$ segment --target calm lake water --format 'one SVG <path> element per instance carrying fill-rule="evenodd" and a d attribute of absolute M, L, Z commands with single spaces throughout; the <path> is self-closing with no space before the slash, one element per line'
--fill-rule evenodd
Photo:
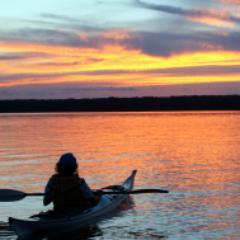
<path fill-rule="evenodd" d="M 48 114 L 0 114 L 0 188 L 6 188 L 22 190 L 28 192 L 41 192 L 50 175 L 54 172 L 54 166 L 60 155 L 65 152 L 73 152 L 79 159 L 79 172 L 93 188 L 98 188 L 108 185 L 118 183 L 129 175 L 133 169 L 138 169 L 136 180 L 136 188 L 158 188 L 169 189 L 170 194 L 145 194 L 133 196 L 131 205 L 109 220 L 105 220 L 98 224 L 95 231 L 90 232 L 84 239 L 169 239 L 175 240 L 198 239 L 240 239 L 240 112 L 173 112 L 169 113 L 159 112 L 153 113 L 70 113 Z M 47 210 L 42 205 L 42 197 L 30 197 L 18 202 L 6 203 L 0 203 L 0 239 L 16 239 L 15 233 L 7 230 L 5 225 L 9 216 L 20 217 L 26 217 L 41 210 Z"/>

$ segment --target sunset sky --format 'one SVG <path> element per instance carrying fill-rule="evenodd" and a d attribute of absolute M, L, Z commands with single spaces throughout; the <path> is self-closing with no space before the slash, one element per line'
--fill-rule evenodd
<path fill-rule="evenodd" d="M 240 94 L 240 0 L 86 0 L 9 0 L 1 2 L 0 15 L 0 99 L 59 98 L 89 98 L 113 96 L 118 97 L 147 96 L 154 96 L 228 94 Z"/>

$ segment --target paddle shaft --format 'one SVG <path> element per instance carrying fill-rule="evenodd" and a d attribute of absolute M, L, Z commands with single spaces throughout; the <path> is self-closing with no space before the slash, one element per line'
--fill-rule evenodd
<path fill-rule="evenodd" d="M 152 193 L 166 193 L 170 192 L 168 190 L 156 189 L 135 189 L 137 190 L 127 191 L 98 191 L 99 194 L 101 195 L 110 194 L 135 194 Z M 45 194 L 43 193 L 26 193 L 26 196 L 42 196 Z M 94 190 L 94 192 L 98 192 L 97 191 L 98 190 Z"/>

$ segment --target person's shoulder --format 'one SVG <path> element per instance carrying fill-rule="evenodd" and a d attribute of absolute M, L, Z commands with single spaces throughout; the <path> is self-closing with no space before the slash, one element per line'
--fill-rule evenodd
<path fill-rule="evenodd" d="M 54 174 L 49 178 L 53 178 L 60 177 L 60 174 L 56 173 Z"/>
<path fill-rule="evenodd" d="M 49 181 L 53 181 L 58 178 L 59 178 L 59 174 L 53 174 L 49 179 Z"/>
<path fill-rule="evenodd" d="M 81 184 L 86 184 L 86 182 L 84 178 L 80 177 L 78 177 L 80 185 Z"/>

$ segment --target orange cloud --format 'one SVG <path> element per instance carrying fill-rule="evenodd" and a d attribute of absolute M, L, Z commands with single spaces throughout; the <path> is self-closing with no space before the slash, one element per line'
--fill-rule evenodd
<path fill-rule="evenodd" d="M 221 0 L 222 2 L 227 3 L 240 4 L 240 0 Z"/>
<path fill-rule="evenodd" d="M 121 30 L 123 31 L 118 30 L 116 31 L 109 31 L 105 32 L 102 34 L 103 38 L 109 39 L 117 41 L 126 40 L 124 39 L 129 39 L 131 37 L 128 31 Z"/>
<path fill-rule="evenodd" d="M 210 9 L 203 11 L 199 11 L 199 14 L 194 14 L 191 16 L 187 18 L 191 19 L 193 21 L 205 24 L 219 27 L 234 28 L 236 24 L 231 18 L 231 14 L 228 12 L 224 10 L 217 10 Z"/>
<path fill-rule="evenodd" d="M 191 19 L 193 21 L 204 24 L 209 25 L 220 27 L 233 28 L 236 24 L 233 22 L 232 21 L 219 18 L 210 16 L 206 16 L 196 17 L 195 16 L 193 17 L 188 18 Z"/>

